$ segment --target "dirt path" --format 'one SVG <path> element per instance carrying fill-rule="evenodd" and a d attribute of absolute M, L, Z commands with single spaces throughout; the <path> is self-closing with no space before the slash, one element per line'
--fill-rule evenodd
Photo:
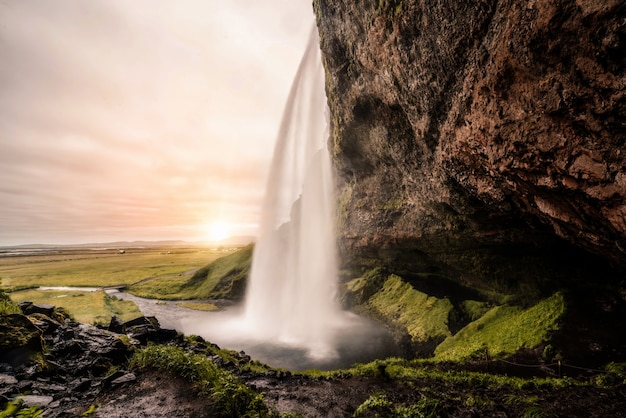
<path fill-rule="evenodd" d="M 305 417 L 351 417 L 359 406 L 373 394 L 382 393 L 395 405 L 421 404 L 433 416 L 460 417 L 517 417 L 534 412 L 536 417 L 626 417 L 626 386 L 607 388 L 575 386 L 551 390 L 533 388 L 519 390 L 504 386 L 500 387 L 471 386 L 432 380 L 421 380 L 405 382 L 381 378 L 347 377 L 331 379 L 305 377 L 296 375 L 284 377 L 261 375 L 244 377 L 245 382 L 263 394 L 269 406 L 282 413 L 300 414 Z M 139 417 L 206 417 L 215 415 L 209 398 L 197 395 L 192 383 L 163 372 L 150 371 L 138 374 L 137 380 L 127 386 L 103 391 L 93 403 L 101 405 L 93 416 L 106 418 Z M 375 416 L 375 410 L 361 416 Z M 84 411 L 90 405 L 83 405 Z"/>

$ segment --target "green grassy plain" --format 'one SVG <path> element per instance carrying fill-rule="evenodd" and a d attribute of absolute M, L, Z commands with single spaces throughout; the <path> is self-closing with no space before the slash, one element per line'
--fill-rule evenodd
<path fill-rule="evenodd" d="M 31 301 L 38 303 L 44 303 L 62 307 L 73 316 L 75 320 L 84 323 L 94 323 L 109 324 L 112 315 L 116 315 L 124 321 L 130 320 L 141 316 L 142 314 L 134 302 L 118 299 L 108 295 L 103 291 L 88 292 L 66 291 L 56 291 L 48 290 L 44 291 L 32 289 L 11 293 L 11 299 L 16 302 Z"/>
<path fill-rule="evenodd" d="M 39 255 L 0 257 L 0 277 L 3 287 L 9 290 L 42 286 L 66 286 L 95 287 L 129 285 L 144 280 L 172 276 L 172 281 L 183 281 L 182 277 L 190 275 L 196 270 L 225 254 L 222 250 L 212 249 L 208 247 L 190 247 L 127 248 L 124 254 L 119 254 L 117 249 L 103 250 L 63 250 L 58 253 L 50 253 Z"/>
<path fill-rule="evenodd" d="M 128 292 L 133 293 L 132 285 L 140 283 L 151 288 L 156 287 L 162 289 L 166 294 L 168 289 L 178 289 L 188 281 L 196 271 L 223 256 L 232 253 L 232 249 L 218 249 L 199 246 L 177 247 L 126 248 L 124 253 L 120 254 L 118 249 L 64 249 L 33 255 L 0 257 L 0 280 L 3 288 L 11 292 L 10 297 L 14 302 L 28 301 L 51 304 L 65 308 L 77 321 L 88 323 L 108 323 L 114 314 L 126 321 L 142 315 L 134 302 L 121 300 L 107 295 L 104 291 L 91 292 L 64 290 L 40 290 L 35 288 L 41 286 L 96 287 L 129 286 Z M 215 305 L 205 306 L 196 304 L 187 307 L 198 309 L 213 309 Z M 159 293 L 155 292 L 152 296 L 159 297 Z"/>

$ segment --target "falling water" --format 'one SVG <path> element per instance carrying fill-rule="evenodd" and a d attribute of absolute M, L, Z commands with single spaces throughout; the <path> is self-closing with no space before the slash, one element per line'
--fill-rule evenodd
<path fill-rule="evenodd" d="M 387 331 L 374 322 L 340 309 L 336 299 L 338 282 L 334 227 L 335 213 L 334 185 L 328 148 L 328 111 L 324 88 L 324 74 L 319 51 L 317 30 L 314 25 L 308 45 L 291 89 L 276 144 L 262 212 L 261 227 L 255 248 L 243 313 L 237 305 L 220 313 L 187 313 L 167 323 L 187 334 L 197 334 L 230 349 L 244 350 L 254 358 L 274 366 L 297 370 L 309 368 L 329 369 L 349 366 L 354 363 L 397 354 L 398 348 Z"/>
<path fill-rule="evenodd" d="M 275 149 L 263 207 L 260 232 L 255 249 L 246 299 L 245 314 L 246 321 L 255 334 L 281 342 L 307 348 L 311 356 L 328 356 L 332 351 L 332 326 L 340 319 L 341 313 L 336 300 L 337 272 L 334 225 L 335 213 L 334 187 L 330 157 L 327 147 L 328 133 L 328 112 L 324 87 L 324 72 L 320 57 L 317 29 L 313 27 L 306 52 L 299 66 L 286 106 Z"/>

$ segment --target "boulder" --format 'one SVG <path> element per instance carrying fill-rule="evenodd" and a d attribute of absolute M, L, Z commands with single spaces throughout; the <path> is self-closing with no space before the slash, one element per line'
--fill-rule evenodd
<path fill-rule="evenodd" d="M 28 408 L 29 407 L 36 407 L 43 408 L 49 405 L 53 400 L 53 396 L 35 395 L 25 395 L 17 398 L 22 401 L 23 405 Z"/>
<path fill-rule="evenodd" d="M 117 333 L 123 333 L 124 331 L 124 321 L 120 318 L 116 316 L 112 316 L 109 325 L 107 329 L 110 331 Z"/>
<path fill-rule="evenodd" d="M 32 358 L 35 354 L 42 353 L 43 346 L 42 345 L 41 330 L 34 325 L 26 316 L 19 314 L 9 314 L 7 315 L 0 315 L 0 362 L 7 363 L 14 367 L 20 366 Z"/>
<path fill-rule="evenodd" d="M 54 305 L 48 304 L 36 304 L 32 302 L 25 301 L 18 304 L 20 308 L 25 315 L 38 314 L 42 314 L 47 316 L 52 317 L 54 310 Z"/>

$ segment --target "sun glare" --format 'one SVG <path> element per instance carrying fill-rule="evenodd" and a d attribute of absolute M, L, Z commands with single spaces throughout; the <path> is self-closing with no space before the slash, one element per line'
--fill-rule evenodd
<path fill-rule="evenodd" d="M 231 232 L 231 227 L 229 223 L 225 221 L 221 220 L 216 220 L 211 223 L 207 224 L 206 229 L 206 237 L 209 242 L 219 242 L 224 240 L 230 236 Z"/>

